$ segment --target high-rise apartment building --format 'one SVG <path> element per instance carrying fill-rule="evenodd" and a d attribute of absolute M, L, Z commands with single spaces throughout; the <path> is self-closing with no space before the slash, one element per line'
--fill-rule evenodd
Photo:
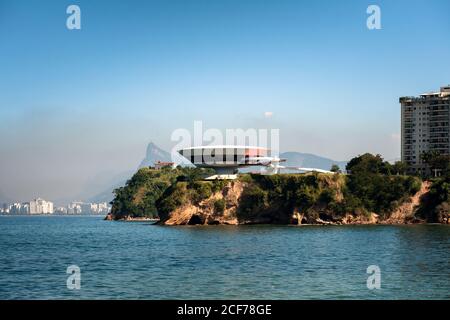
<path fill-rule="evenodd" d="M 54 206 L 52 202 L 46 201 L 40 198 L 38 198 L 29 202 L 29 213 L 32 214 L 52 214 L 54 210 L 53 208 Z"/>
<path fill-rule="evenodd" d="M 441 87 L 439 92 L 426 93 L 416 97 L 401 97 L 399 101 L 401 105 L 401 160 L 408 164 L 412 171 L 424 172 L 428 170 L 427 166 L 421 160 L 420 156 L 423 152 L 430 151 L 437 151 L 442 154 L 450 154 L 450 84 L 449 86 Z"/>

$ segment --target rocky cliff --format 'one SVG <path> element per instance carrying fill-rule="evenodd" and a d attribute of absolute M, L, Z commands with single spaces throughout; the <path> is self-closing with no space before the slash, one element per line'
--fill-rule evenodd
<path fill-rule="evenodd" d="M 214 171 L 199 168 L 179 167 L 174 169 L 166 168 L 159 170 L 146 167 L 138 170 L 127 182 L 125 186 L 116 189 L 109 218 L 115 220 L 154 218 L 160 218 L 160 223 L 169 225 L 204 224 L 361 224 L 386 223 L 392 224 L 405 223 L 450 223 L 450 173 L 444 173 L 441 177 L 433 179 L 429 182 L 423 182 L 419 177 L 404 175 L 405 169 L 401 164 L 392 165 L 384 160 L 378 155 L 372 155 L 367 153 L 354 158 L 345 167 L 352 174 L 291 174 L 287 173 L 272 175 L 246 174 L 242 173 L 236 181 L 205 181 L 204 178 L 212 175 Z"/>
<path fill-rule="evenodd" d="M 430 184 L 426 182 L 422 183 L 418 191 L 414 187 L 406 188 L 405 192 L 410 194 L 394 200 L 390 211 L 374 212 L 364 210 L 364 205 L 349 206 L 349 196 L 346 184 L 346 177 L 339 175 L 332 176 L 326 175 L 313 175 L 307 176 L 287 175 L 281 176 L 244 178 L 236 181 L 222 182 L 222 187 L 216 188 L 209 182 L 201 182 L 202 187 L 212 191 L 200 199 L 191 198 L 191 194 L 198 194 L 198 185 L 196 190 L 185 183 L 179 183 L 163 196 L 157 205 L 160 213 L 160 224 L 168 225 L 255 224 L 267 223 L 272 224 L 374 224 L 380 223 L 393 224 L 399 224 L 424 222 L 414 217 L 422 196 L 428 192 Z M 165 207 L 169 202 L 173 208 Z"/>
<path fill-rule="evenodd" d="M 167 214 L 161 219 L 161 223 L 167 225 L 207 224 L 225 224 L 236 225 L 240 223 L 237 213 L 240 200 L 244 191 L 245 183 L 238 181 L 233 181 L 228 183 L 220 190 L 214 193 L 206 199 L 196 203 L 192 201 L 188 201 Z M 223 207 L 219 207 L 218 203 L 223 203 Z"/>

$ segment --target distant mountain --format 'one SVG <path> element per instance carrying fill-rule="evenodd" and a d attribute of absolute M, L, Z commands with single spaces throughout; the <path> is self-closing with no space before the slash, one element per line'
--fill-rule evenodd
<path fill-rule="evenodd" d="M 139 166 L 139 168 L 147 167 L 149 166 L 153 166 L 155 162 L 159 161 L 170 162 L 171 160 L 171 155 L 168 151 L 163 150 L 157 146 L 152 142 L 150 142 L 147 147 L 146 154 L 145 158 L 142 161 Z"/>
<path fill-rule="evenodd" d="M 330 170 L 332 165 L 335 164 L 339 166 L 341 170 L 345 170 L 345 167 L 347 163 L 346 161 L 337 161 L 327 158 L 319 156 L 313 154 L 296 152 L 285 152 L 280 154 L 280 158 L 286 159 L 286 162 L 281 164 L 287 166 L 294 166 L 310 168 L 315 168 L 327 170 Z"/>
<path fill-rule="evenodd" d="M 130 179 L 135 172 L 133 171 L 127 171 L 113 177 L 108 184 L 107 184 L 101 189 L 104 191 L 97 191 L 94 196 L 89 197 L 84 201 L 94 203 L 109 202 L 113 200 L 114 197 L 113 190 L 120 187 L 125 186 L 128 179 Z M 78 197 L 82 199 L 82 197 Z"/>

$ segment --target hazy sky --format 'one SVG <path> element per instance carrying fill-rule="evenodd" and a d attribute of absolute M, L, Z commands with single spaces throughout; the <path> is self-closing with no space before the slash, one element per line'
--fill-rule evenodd
<path fill-rule="evenodd" d="M 51 200 L 68 199 L 82 193 L 87 184 L 102 181 L 121 172 L 135 169 L 143 157 L 147 143 L 151 141 L 168 150 L 173 146 L 169 136 L 177 128 L 193 129 L 193 120 L 203 120 L 205 128 L 280 128 L 281 150 L 308 152 L 343 161 L 362 152 L 380 153 L 387 159 L 399 158 L 400 120 L 399 96 L 420 94 L 450 83 L 450 1 L 265 1 L 236 0 L 124 1 L 0 1 L 0 192 L 11 198 L 24 201 L 39 195 Z M 381 7 L 382 30 L 368 30 L 366 9 L 372 3 Z M 66 9 L 72 3 L 81 7 L 81 30 L 68 30 Z M 270 118 L 265 117 L 264 112 L 273 112 Z"/>

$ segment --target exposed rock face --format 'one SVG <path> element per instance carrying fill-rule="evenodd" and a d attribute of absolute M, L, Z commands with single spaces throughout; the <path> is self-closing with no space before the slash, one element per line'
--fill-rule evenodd
<path fill-rule="evenodd" d="M 336 218 L 324 205 L 320 203 L 304 212 L 296 207 L 290 209 L 285 207 L 261 207 L 256 214 L 253 213 L 244 217 L 240 212 L 240 202 L 248 183 L 241 181 L 231 181 L 221 190 L 212 194 L 211 196 L 195 204 L 191 201 L 187 201 L 165 216 L 161 216 L 160 224 L 169 225 L 194 225 L 198 224 L 203 225 L 226 224 L 230 225 L 267 223 L 300 225 L 305 224 L 333 225 L 350 224 L 401 224 L 418 222 L 422 222 L 414 219 L 414 214 L 420 202 L 420 198 L 429 191 L 430 183 L 424 182 L 420 190 L 414 195 L 390 214 L 386 215 L 389 218 L 383 219 L 378 213 L 348 213 Z M 218 212 L 215 203 L 219 200 L 223 200 L 225 204 L 223 211 Z M 338 192 L 336 198 L 341 199 L 342 195 Z"/>
<path fill-rule="evenodd" d="M 380 223 L 379 219 L 379 215 L 375 213 L 370 213 L 367 215 L 362 215 L 364 214 L 353 216 L 355 215 L 347 214 L 345 215 L 341 222 L 341 224 L 375 224 Z"/>
<path fill-rule="evenodd" d="M 242 195 L 244 184 L 238 181 L 233 181 L 228 184 L 220 191 L 215 193 L 205 200 L 202 200 L 199 204 L 195 205 L 191 202 L 186 203 L 176 209 L 169 215 L 161 219 L 161 223 L 167 225 L 182 225 L 205 224 L 224 224 L 235 225 L 239 224 L 236 213 L 241 195 Z M 217 212 L 214 204 L 219 200 L 225 200 L 225 207 L 223 212 Z"/>
<path fill-rule="evenodd" d="M 445 224 L 450 224 L 450 204 L 448 203 L 444 203 L 437 207 L 438 215 L 441 218 L 439 222 Z"/>
<path fill-rule="evenodd" d="M 420 190 L 416 194 L 401 205 L 397 209 L 392 212 L 389 218 L 383 221 L 383 223 L 394 224 L 412 223 L 415 219 L 415 213 L 420 203 L 421 198 L 430 191 L 431 183 L 427 181 L 423 182 Z"/>

